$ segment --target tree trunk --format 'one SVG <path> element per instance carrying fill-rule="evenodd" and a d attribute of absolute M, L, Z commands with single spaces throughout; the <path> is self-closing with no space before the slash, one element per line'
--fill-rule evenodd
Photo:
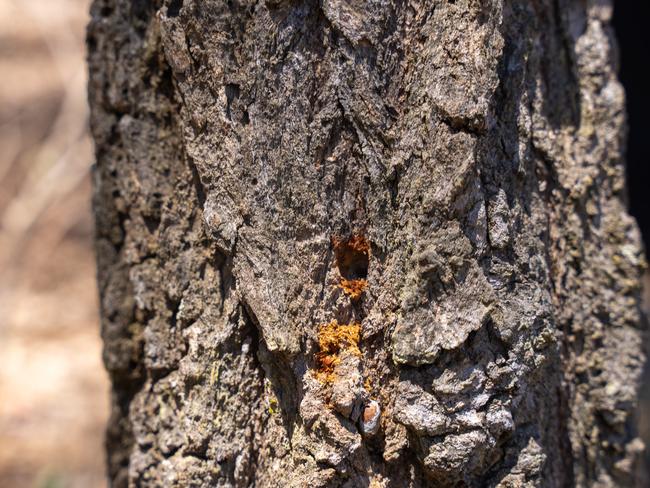
<path fill-rule="evenodd" d="M 446 0 L 95 0 L 89 29 L 90 99 L 97 160 L 94 176 L 98 267 L 105 363 L 113 381 L 112 412 L 107 438 L 109 473 L 113 486 L 399 487 L 440 486 L 631 486 L 643 444 L 636 438 L 634 408 L 644 358 L 641 346 L 640 273 L 644 264 L 637 229 L 624 208 L 624 94 L 616 78 L 616 53 L 610 21 L 611 5 L 605 0 Z"/>

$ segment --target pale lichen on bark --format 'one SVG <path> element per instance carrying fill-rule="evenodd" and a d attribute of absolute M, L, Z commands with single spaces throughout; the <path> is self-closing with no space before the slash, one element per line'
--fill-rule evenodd
<path fill-rule="evenodd" d="M 202 0 L 94 0 L 89 30 L 91 123 L 96 143 L 95 206 L 105 363 L 113 381 L 113 414 L 108 431 L 109 473 L 113 486 L 633 486 L 635 465 L 642 447 L 633 429 L 636 394 L 642 363 L 639 279 L 644 263 L 635 224 L 625 211 L 623 171 L 623 92 L 617 80 L 610 3 L 603 1 Z M 353 354 L 343 347 L 325 381 L 319 373 L 319 326 L 360 323 L 360 339 Z M 341 266 L 335 243 L 364 238 L 371 246 L 363 259 Z M 352 293 L 343 280 L 365 280 L 357 296 Z"/>

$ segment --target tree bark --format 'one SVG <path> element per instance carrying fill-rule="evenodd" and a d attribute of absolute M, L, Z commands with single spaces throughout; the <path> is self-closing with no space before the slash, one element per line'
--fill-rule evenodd
<path fill-rule="evenodd" d="M 617 80 L 610 2 L 602 0 L 448 0 L 94 0 L 89 30 L 90 100 L 97 161 L 94 172 L 97 253 L 105 363 L 112 380 L 112 414 L 107 436 L 109 476 L 113 486 L 401 487 L 412 486 L 632 486 L 643 443 L 636 437 L 634 411 L 643 361 L 640 274 L 644 264 L 635 222 L 626 214 L 624 184 L 624 94 Z"/>

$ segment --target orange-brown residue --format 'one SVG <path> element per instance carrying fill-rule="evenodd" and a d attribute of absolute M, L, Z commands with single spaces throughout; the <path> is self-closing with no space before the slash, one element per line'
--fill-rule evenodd
<path fill-rule="evenodd" d="M 339 286 L 353 301 L 357 301 L 362 295 L 364 291 L 368 284 L 367 280 L 362 278 L 358 279 L 353 279 L 349 280 L 344 278 L 342 278 Z"/>
<path fill-rule="evenodd" d="M 335 379 L 335 374 L 334 372 L 336 365 L 340 363 L 341 354 L 348 352 L 357 355 L 361 355 L 358 344 L 360 340 L 361 327 L 359 323 L 343 324 L 339 324 L 335 319 L 331 322 L 320 326 L 318 332 L 319 351 L 316 357 L 318 365 L 316 376 L 325 383 L 332 383 Z"/>
<path fill-rule="evenodd" d="M 370 248 L 368 241 L 365 236 L 361 235 L 354 235 L 345 241 L 343 241 L 345 246 L 351 250 L 368 255 Z M 335 244 L 336 247 L 340 247 L 341 241 L 338 246 Z"/>
<path fill-rule="evenodd" d="M 355 254 L 361 254 L 369 257 L 370 246 L 366 237 L 362 235 L 357 234 L 347 239 L 337 237 L 333 237 L 332 240 L 339 264 L 341 259 L 349 258 Z"/>

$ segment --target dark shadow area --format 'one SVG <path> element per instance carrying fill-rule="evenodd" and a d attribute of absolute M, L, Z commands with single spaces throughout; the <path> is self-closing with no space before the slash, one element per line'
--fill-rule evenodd
<path fill-rule="evenodd" d="M 619 76 L 626 92 L 626 106 L 628 119 L 627 176 L 630 212 L 637 220 L 641 229 L 646 247 L 650 237 L 650 214 L 647 184 L 650 173 L 648 162 L 650 154 L 647 135 L 650 130 L 650 119 L 647 115 L 650 110 L 648 92 L 650 84 L 650 75 L 647 69 L 648 54 L 645 34 L 647 16 L 650 11 L 650 5 L 643 2 L 630 2 L 618 1 L 615 7 L 613 23 L 618 41 L 620 54 L 620 67 Z"/>
<path fill-rule="evenodd" d="M 613 23 L 618 41 L 620 56 L 620 67 L 619 76 L 626 92 L 626 107 L 628 120 L 627 165 L 627 180 L 629 200 L 629 211 L 636 219 L 640 227 L 646 251 L 650 248 L 650 200 L 647 190 L 647 184 L 650 174 L 648 163 L 650 152 L 647 137 L 650 126 L 650 121 L 648 117 L 650 97 L 648 91 L 650 80 L 646 64 L 648 60 L 646 30 L 646 21 L 650 6 L 644 2 L 628 2 L 620 0 L 615 5 Z M 641 434 L 646 444 L 650 446 L 650 369 L 646 365 L 641 395 L 640 416 L 639 423 Z M 650 482 L 650 452 L 646 450 L 645 469 L 642 468 L 641 479 L 646 483 Z M 646 272 L 645 283 L 644 308 L 647 314 L 650 307 L 649 292 L 650 280 Z M 646 334 L 646 351 L 650 350 L 650 340 Z"/>

